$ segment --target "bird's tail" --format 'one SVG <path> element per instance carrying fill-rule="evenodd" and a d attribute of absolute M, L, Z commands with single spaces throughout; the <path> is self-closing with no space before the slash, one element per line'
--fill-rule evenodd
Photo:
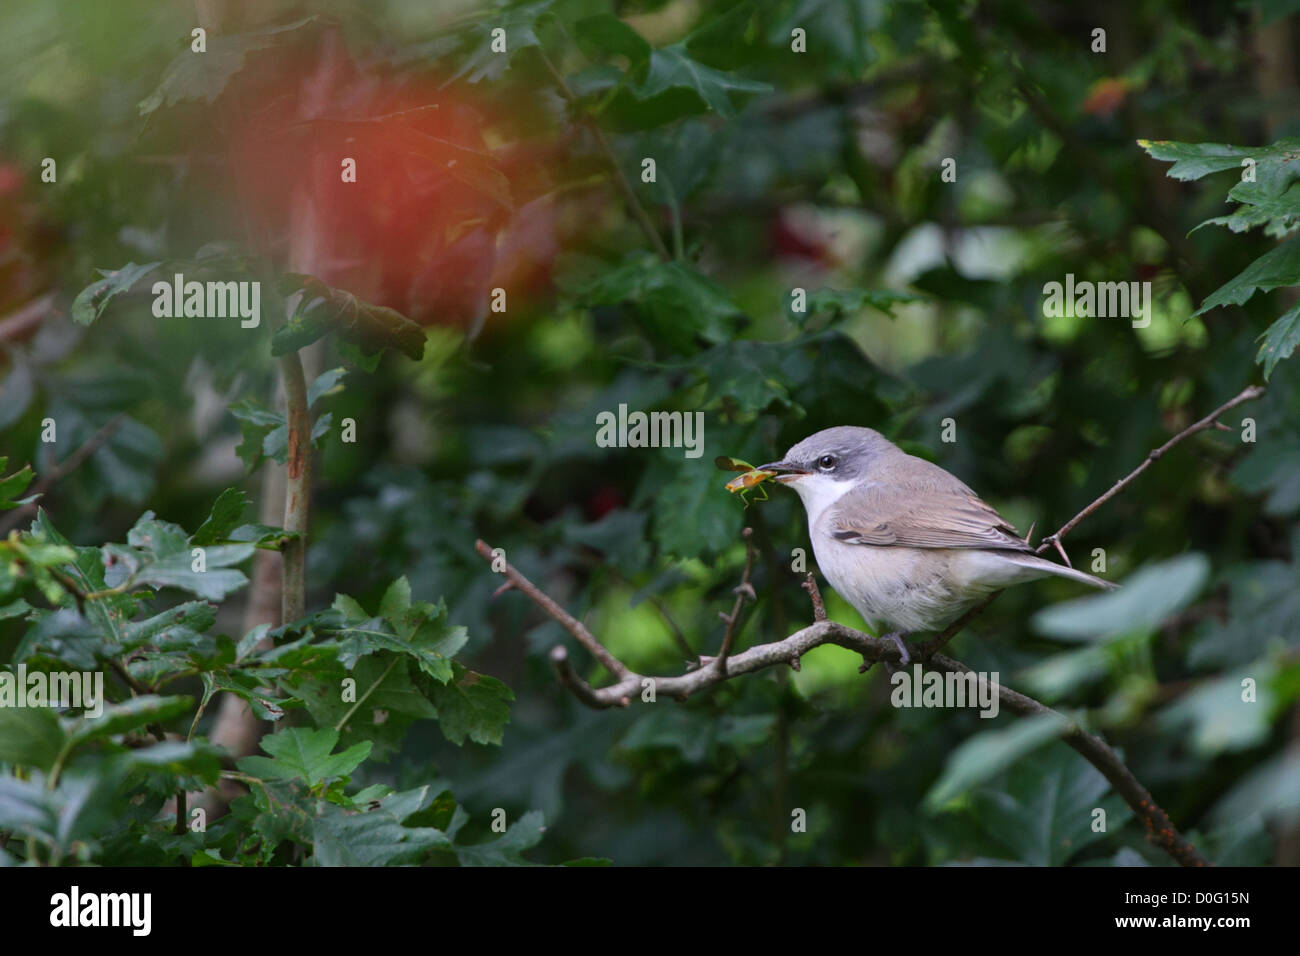
<path fill-rule="evenodd" d="M 1033 554 L 1010 552 L 1004 555 L 1009 560 L 1024 567 L 1074 580 L 1095 587 L 1106 590 L 1117 589 L 1118 585 L 1095 576 L 1045 559 Z"/>

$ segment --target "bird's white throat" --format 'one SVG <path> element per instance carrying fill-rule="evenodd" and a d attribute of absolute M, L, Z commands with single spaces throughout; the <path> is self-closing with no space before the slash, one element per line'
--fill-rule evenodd
<path fill-rule="evenodd" d="M 815 526 L 825 510 L 836 502 L 845 494 L 857 486 L 858 482 L 851 480 L 838 480 L 826 475 L 814 473 L 802 476 L 788 483 L 799 495 L 806 509 L 810 531 Z"/>

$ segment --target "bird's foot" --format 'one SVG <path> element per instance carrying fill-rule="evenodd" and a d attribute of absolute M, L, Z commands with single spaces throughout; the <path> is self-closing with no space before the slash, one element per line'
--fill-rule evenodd
<path fill-rule="evenodd" d="M 900 655 L 899 666 L 904 667 L 910 664 L 912 659 L 907 645 L 904 639 L 904 634 L 900 632 L 891 632 L 883 636 L 883 639 L 891 641 L 898 649 Z"/>
<path fill-rule="evenodd" d="M 897 665 L 890 661 L 883 661 L 886 671 L 892 676 L 899 668 L 908 666 L 912 660 L 908 647 L 904 639 L 905 635 L 900 632 L 892 632 L 881 636 L 881 639 L 890 641 L 899 649 L 900 659 Z M 864 660 L 859 667 L 859 673 L 866 673 L 875 661 Z"/>

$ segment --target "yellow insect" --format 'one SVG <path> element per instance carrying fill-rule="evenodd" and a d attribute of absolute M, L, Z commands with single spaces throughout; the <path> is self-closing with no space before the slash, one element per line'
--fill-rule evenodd
<path fill-rule="evenodd" d="M 745 498 L 745 494 L 756 487 L 761 496 L 756 500 L 767 500 L 768 496 L 766 488 L 762 487 L 762 483 L 775 476 L 775 472 L 759 469 L 744 460 L 719 455 L 715 460 L 715 464 L 720 470 L 745 472 L 726 483 L 725 489 L 733 493 L 739 492 L 746 508 L 750 502 Z"/>

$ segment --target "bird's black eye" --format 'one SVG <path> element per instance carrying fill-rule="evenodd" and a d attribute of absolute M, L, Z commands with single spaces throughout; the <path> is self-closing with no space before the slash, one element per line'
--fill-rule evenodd
<path fill-rule="evenodd" d="M 832 455 L 828 454 L 822 456 L 818 461 L 818 467 L 824 471 L 829 471 L 833 469 L 837 462 L 837 459 Z"/>

